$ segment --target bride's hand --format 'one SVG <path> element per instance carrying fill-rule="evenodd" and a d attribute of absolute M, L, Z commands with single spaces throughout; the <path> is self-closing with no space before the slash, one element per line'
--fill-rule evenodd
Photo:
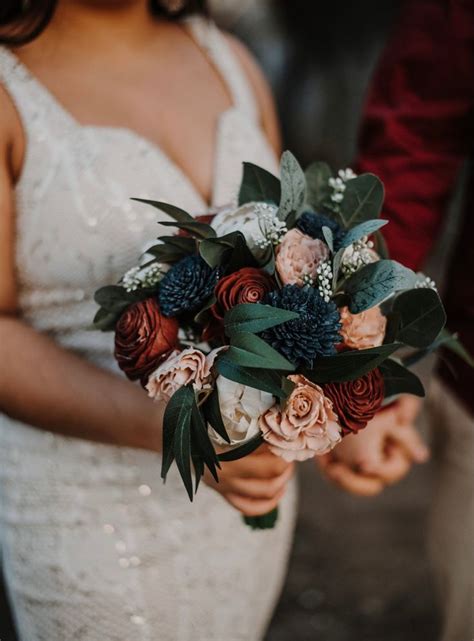
<path fill-rule="evenodd" d="M 427 460 L 429 452 L 417 432 L 414 422 L 420 407 L 420 400 L 410 396 L 403 396 L 395 404 L 379 413 L 359 434 L 346 436 L 331 454 L 318 458 L 317 463 L 327 478 L 351 493 L 366 496 L 378 494 L 385 486 L 398 482 L 407 474 L 413 463 L 421 463 Z"/>
<path fill-rule="evenodd" d="M 294 464 L 287 462 L 271 453 L 265 444 L 253 453 L 236 461 L 222 463 L 218 483 L 214 480 L 207 470 L 204 476 L 205 483 L 219 493 L 234 507 L 246 516 L 258 516 L 268 513 L 276 507 L 284 494 L 288 483 L 294 471 Z"/>

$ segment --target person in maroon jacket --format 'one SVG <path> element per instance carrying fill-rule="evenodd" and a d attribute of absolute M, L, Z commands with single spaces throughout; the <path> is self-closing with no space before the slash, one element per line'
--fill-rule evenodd
<path fill-rule="evenodd" d="M 467 159 L 471 161 L 463 217 L 448 269 L 444 297 L 449 327 L 458 332 L 465 347 L 474 355 L 474 118 L 474 0 L 412 0 L 403 4 L 399 20 L 374 77 L 362 123 L 357 167 L 359 172 L 374 172 L 385 182 L 386 198 L 383 216 L 390 221 L 385 234 L 391 257 L 417 270 L 422 267 L 429 252 L 440 233 L 461 168 Z M 429 399 L 432 429 L 440 448 L 431 523 L 430 546 L 444 611 L 443 641 L 471 641 L 474 637 L 474 369 L 447 353 L 441 361 Z M 349 491 L 365 494 L 377 493 L 384 485 L 403 477 L 414 461 L 421 461 L 427 456 L 414 431 L 413 423 L 419 403 L 407 397 L 382 413 L 358 437 L 348 437 L 323 464 L 326 474 Z"/>

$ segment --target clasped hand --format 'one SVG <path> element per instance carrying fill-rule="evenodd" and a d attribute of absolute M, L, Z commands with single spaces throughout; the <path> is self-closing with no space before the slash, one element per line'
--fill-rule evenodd
<path fill-rule="evenodd" d="M 322 471 L 325 477 L 347 491 L 360 496 L 371 496 L 379 494 L 386 486 L 396 483 L 406 475 L 414 463 L 423 463 L 429 459 L 429 451 L 416 430 L 414 423 L 422 401 L 412 396 L 402 396 L 396 403 L 380 412 L 359 434 L 346 436 L 340 444 L 329 454 L 316 458 L 316 462 Z"/>

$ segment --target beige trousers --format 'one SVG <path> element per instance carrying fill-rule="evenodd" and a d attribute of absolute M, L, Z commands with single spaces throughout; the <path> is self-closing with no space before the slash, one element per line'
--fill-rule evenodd
<path fill-rule="evenodd" d="M 436 464 L 434 494 L 431 510 L 429 545 L 443 616 L 442 641 L 474 641 L 474 419 L 449 391 L 436 379 L 431 390 L 428 411 L 433 437 L 433 456 Z"/>

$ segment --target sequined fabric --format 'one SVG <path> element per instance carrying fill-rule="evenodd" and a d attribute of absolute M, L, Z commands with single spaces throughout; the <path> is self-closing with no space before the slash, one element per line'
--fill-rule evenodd
<path fill-rule="evenodd" d="M 282 583 L 294 520 L 295 492 L 292 486 L 282 505 L 279 526 L 273 531 L 253 533 L 242 524 L 239 516 L 214 492 L 203 486 L 191 506 L 175 473 L 164 487 L 159 478 L 160 458 L 154 454 L 70 439 L 35 429 L 0 415 L 0 538 L 3 566 L 21 641 L 251 641 L 261 638 Z M 132 196 L 170 201 L 198 215 L 207 207 L 188 179 L 158 147 L 128 129 L 80 126 L 10 52 L 0 47 L 0 80 L 15 102 L 26 133 L 27 149 L 23 172 L 16 189 L 17 217 L 17 267 L 22 315 L 30 325 L 100 366 L 116 369 L 112 358 L 112 335 L 88 331 L 95 311 L 92 292 L 104 283 L 112 283 L 137 262 L 137 256 L 158 234 L 157 211 L 128 199 Z M 230 87 L 235 105 L 220 117 L 217 136 L 213 206 L 225 205 L 234 199 L 241 175 L 241 161 L 249 160 L 277 172 L 276 160 L 260 129 L 254 99 L 243 74 L 222 36 L 213 26 L 197 18 L 189 26 Z"/>

